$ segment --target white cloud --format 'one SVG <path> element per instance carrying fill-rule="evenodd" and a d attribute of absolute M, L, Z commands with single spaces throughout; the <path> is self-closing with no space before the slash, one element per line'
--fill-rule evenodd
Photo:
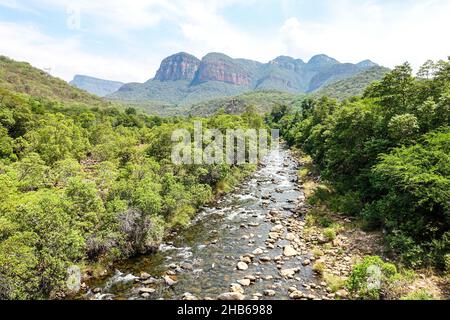
<path fill-rule="evenodd" d="M 225 53 L 237 58 L 243 58 L 256 59 L 264 61 L 274 58 L 280 48 L 277 44 L 268 45 L 267 38 L 256 36 L 234 26 L 229 23 L 219 14 L 219 10 L 222 6 L 229 5 L 232 1 L 227 3 L 220 1 L 210 1 L 207 6 L 203 1 L 180 1 L 181 9 L 178 18 L 180 28 L 184 37 L 184 41 L 181 41 L 180 46 L 186 46 L 193 49 L 194 53 L 200 56 L 212 51 L 221 52 Z"/>
<path fill-rule="evenodd" d="M 20 25 L 13 23 L 6 23 L 0 22 L 0 39 L 8 46 L 2 46 L 1 54 L 11 57 L 17 60 L 30 62 L 34 66 L 43 69 L 50 68 L 52 74 L 68 81 L 76 74 L 86 74 L 94 76 L 126 81 L 136 80 L 145 81 L 147 77 L 143 76 L 142 68 L 147 62 L 134 59 L 104 57 L 87 53 L 82 48 L 79 39 L 76 37 L 61 40 L 50 37 L 42 33 L 36 28 L 31 25 Z"/>
<path fill-rule="evenodd" d="M 364 0 L 325 0 L 321 2 L 326 12 L 317 13 L 315 17 L 309 17 L 302 11 L 296 12 L 294 8 L 299 8 L 293 0 L 284 0 L 279 4 L 264 0 L 264 11 L 279 5 L 284 14 L 293 14 L 279 28 L 272 31 L 250 31 L 237 24 L 232 24 L 222 16 L 222 9 L 235 4 L 240 0 L 135 0 L 131 1 L 115 0 L 31 0 L 27 1 L 11 0 L 0 0 L 0 5 L 19 10 L 33 10 L 39 12 L 45 5 L 65 15 L 68 8 L 73 8 L 75 3 L 80 9 L 82 30 L 62 39 L 48 36 L 33 26 L 16 23 L 0 22 L 1 53 L 16 59 L 28 61 L 41 68 L 52 67 L 54 74 L 69 81 L 74 74 L 81 73 L 123 81 L 144 81 L 154 75 L 164 56 L 179 51 L 186 51 L 201 57 L 210 51 L 219 51 L 235 57 L 254 59 L 264 62 L 283 54 L 308 60 L 313 54 L 324 53 L 346 62 L 356 62 L 368 58 L 390 67 L 408 60 L 417 66 L 429 58 L 435 59 L 444 58 L 450 53 L 449 22 L 450 2 L 443 0 L 410 0 L 400 1 Z M 117 42 L 118 50 L 96 48 L 103 54 L 94 54 L 94 48 L 85 41 L 87 37 L 91 40 L 104 41 L 110 45 Z M 163 22 L 169 26 L 168 35 L 162 33 L 158 39 L 146 38 L 145 33 L 158 25 L 160 29 Z M 246 4 L 248 11 L 261 3 L 257 0 L 250 0 Z M 329 18 L 318 23 L 317 16 Z M 141 32 L 136 41 L 136 32 Z"/>
<path fill-rule="evenodd" d="M 358 6 L 354 1 L 342 0 L 330 2 L 330 9 L 333 14 L 331 19 L 324 23 L 319 24 L 309 21 L 301 21 L 295 17 L 286 20 L 280 31 L 286 53 L 306 59 L 317 53 L 325 53 L 342 61 L 356 62 L 368 58 L 390 67 L 400 64 L 407 60 L 417 67 L 428 59 L 445 59 L 450 52 L 450 21 L 447 16 L 450 11 L 450 2 L 441 0 L 411 1 L 409 5 L 399 7 L 375 1 L 359 2 Z"/>

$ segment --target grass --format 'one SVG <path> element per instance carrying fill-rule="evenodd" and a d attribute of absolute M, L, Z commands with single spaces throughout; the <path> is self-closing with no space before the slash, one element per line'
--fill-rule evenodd
<path fill-rule="evenodd" d="M 322 262 L 316 262 L 313 266 L 313 268 L 312 268 L 314 272 L 320 275 L 323 275 L 324 272 L 326 267 L 324 263 Z"/>
<path fill-rule="evenodd" d="M 316 259 L 320 258 L 320 257 L 324 256 L 324 252 L 320 249 L 318 248 L 314 248 L 311 252 Z"/>
<path fill-rule="evenodd" d="M 324 274 L 324 279 L 327 284 L 327 285 L 331 290 L 334 293 L 344 288 L 346 283 L 346 280 L 338 276 L 337 276 L 330 274 Z"/>
<path fill-rule="evenodd" d="M 410 293 L 400 298 L 400 300 L 435 300 L 434 296 L 423 289 L 422 289 Z"/>

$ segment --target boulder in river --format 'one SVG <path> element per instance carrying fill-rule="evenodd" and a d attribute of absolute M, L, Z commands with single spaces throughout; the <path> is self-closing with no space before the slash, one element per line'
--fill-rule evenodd
<path fill-rule="evenodd" d="M 175 285 L 178 282 L 174 280 L 169 276 L 164 276 L 163 278 L 166 284 L 166 285 L 171 286 Z"/>
<path fill-rule="evenodd" d="M 182 297 L 182 300 L 189 301 L 193 301 L 198 300 L 198 298 L 190 293 L 186 292 L 188 293 L 184 293 Z"/>
<path fill-rule="evenodd" d="M 242 286 L 247 287 L 245 286 L 250 286 L 251 282 L 251 280 L 249 279 L 244 279 L 236 281 Z"/>
<path fill-rule="evenodd" d="M 151 276 L 151 275 L 145 272 L 141 272 L 140 277 L 141 280 L 146 280 L 152 277 Z"/>
<path fill-rule="evenodd" d="M 240 284 L 234 283 L 232 285 L 231 283 L 230 290 L 232 292 L 237 292 L 243 294 L 244 294 L 244 290 Z"/>
<path fill-rule="evenodd" d="M 237 292 L 230 292 L 228 293 L 224 293 L 218 296 L 217 299 L 223 301 L 231 301 L 244 300 L 245 298 L 246 297 L 242 294 Z"/>
<path fill-rule="evenodd" d="M 255 255 L 260 255 L 264 253 L 263 249 L 259 248 L 255 249 L 252 253 Z"/>
<path fill-rule="evenodd" d="M 140 294 L 151 294 L 155 292 L 156 290 L 152 288 L 141 287 L 143 288 L 139 288 L 138 290 Z"/>
<path fill-rule="evenodd" d="M 298 252 L 290 245 L 288 245 L 284 247 L 284 253 L 283 251 L 284 256 L 289 257 L 297 256 L 298 254 Z"/>
<path fill-rule="evenodd" d="M 293 268 L 291 269 L 286 269 L 280 270 L 280 274 L 281 276 L 286 278 L 290 278 L 294 277 L 294 276 L 299 270 L 297 268 Z"/>
<path fill-rule="evenodd" d="M 267 296 L 271 297 L 276 295 L 276 292 L 273 290 L 265 290 L 264 293 L 265 296 Z"/>
<path fill-rule="evenodd" d="M 296 290 L 297 291 L 294 291 L 288 296 L 292 299 L 299 300 L 297 299 L 302 299 L 306 296 L 300 291 Z"/>
<path fill-rule="evenodd" d="M 241 261 L 241 263 L 240 261 L 237 265 L 237 269 L 243 271 L 248 270 L 248 264 L 246 263 Z"/>

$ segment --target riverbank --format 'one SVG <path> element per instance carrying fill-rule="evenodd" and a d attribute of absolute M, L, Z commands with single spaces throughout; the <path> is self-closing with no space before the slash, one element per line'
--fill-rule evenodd
<path fill-rule="evenodd" d="M 366 256 L 380 256 L 384 261 L 391 262 L 398 265 L 399 272 L 395 280 L 387 285 L 382 293 L 384 299 L 396 300 L 401 299 L 442 299 L 446 300 L 450 298 L 450 282 L 449 277 L 441 274 L 432 269 L 408 270 L 399 265 L 393 256 L 387 251 L 382 232 L 366 232 L 362 230 L 360 221 L 332 212 L 328 203 L 319 201 L 314 195 L 317 189 L 330 189 L 328 185 L 321 181 L 319 173 L 314 166 L 311 158 L 300 151 L 295 149 L 294 153 L 302 168 L 299 172 L 299 182 L 305 190 L 305 203 L 312 203 L 306 205 L 304 211 L 306 224 L 301 230 L 306 243 L 310 248 L 314 263 L 313 270 L 324 280 L 331 297 L 338 299 L 356 299 L 360 297 L 351 294 L 346 288 L 346 283 L 355 265 L 362 262 Z"/>

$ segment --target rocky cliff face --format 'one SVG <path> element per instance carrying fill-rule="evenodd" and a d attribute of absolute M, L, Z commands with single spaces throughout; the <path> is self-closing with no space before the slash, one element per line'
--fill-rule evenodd
<path fill-rule="evenodd" d="M 242 60 L 235 60 L 225 55 L 217 53 L 211 53 L 204 57 L 201 63 L 196 77 L 194 82 L 197 84 L 209 81 L 218 81 L 240 86 L 251 86 L 253 79 L 252 68 L 245 64 L 252 64 L 253 62 Z"/>
<path fill-rule="evenodd" d="M 159 69 L 154 79 L 161 81 L 168 81 L 187 80 L 192 81 L 195 77 L 197 72 L 200 65 L 200 60 L 193 56 L 186 53 L 178 53 L 167 58 L 163 60 Z"/>
<path fill-rule="evenodd" d="M 307 93 L 315 91 L 325 86 L 360 73 L 376 64 L 368 60 L 363 61 L 358 64 L 342 63 L 326 55 L 317 55 L 313 57 L 306 63 L 300 59 L 296 59 L 286 56 L 281 56 L 267 63 L 243 59 L 234 59 L 222 53 L 209 53 L 201 61 L 188 53 L 179 53 L 164 59 L 155 77 L 143 84 L 135 84 L 123 86 L 120 90 L 110 95 L 110 99 L 140 101 L 155 101 L 176 104 L 184 104 L 209 100 L 220 97 L 232 96 L 237 94 L 254 90 L 275 90 L 293 93 Z"/>

